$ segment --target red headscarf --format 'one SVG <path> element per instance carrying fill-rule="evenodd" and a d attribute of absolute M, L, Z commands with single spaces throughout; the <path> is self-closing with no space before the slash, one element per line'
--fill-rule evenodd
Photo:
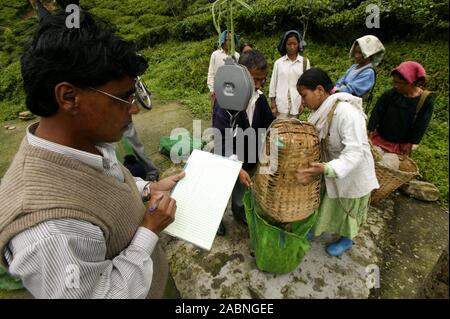
<path fill-rule="evenodd" d="M 417 79 L 426 77 L 426 72 L 422 65 L 414 61 L 407 61 L 402 63 L 392 71 L 398 71 L 410 85 L 417 81 Z"/>

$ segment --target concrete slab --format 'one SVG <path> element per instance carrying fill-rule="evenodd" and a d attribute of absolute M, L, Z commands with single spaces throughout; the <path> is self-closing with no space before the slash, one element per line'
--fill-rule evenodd
<path fill-rule="evenodd" d="M 325 244 L 333 240 L 332 236 L 326 234 L 313 240 L 311 250 L 296 270 L 288 274 L 278 275 L 260 271 L 256 266 L 255 260 L 251 252 L 251 244 L 246 226 L 233 220 L 229 206 L 224 217 L 224 222 L 227 229 L 226 237 L 216 237 L 212 249 L 208 252 L 200 250 L 188 243 L 167 236 L 163 237 L 162 241 L 170 260 L 170 268 L 182 298 L 320 298 L 368 298 L 370 294 L 371 280 L 368 266 L 378 267 L 380 251 L 376 244 L 377 238 L 382 235 L 381 229 L 385 226 L 386 220 L 382 218 L 382 213 L 375 209 L 370 210 L 368 221 L 355 241 L 355 245 L 350 252 L 338 258 L 328 256 L 324 249 Z"/>

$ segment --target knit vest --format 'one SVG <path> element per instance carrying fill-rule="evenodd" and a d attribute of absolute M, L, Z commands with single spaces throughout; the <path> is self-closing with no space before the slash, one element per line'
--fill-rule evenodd
<path fill-rule="evenodd" d="M 42 222 L 53 219 L 68 218 L 86 221 L 98 226 L 102 230 L 106 243 L 106 259 L 113 259 L 123 250 L 128 247 L 143 219 L 145 208 L 134 180 L 130 173 L 121 165 L 122 170 L 125 178 L 125 182 L 119 182 L 116 178 L 106 175 L 79 161 L 58 153 L 30 145 L 25 137 L 12 163 L 2 179 L 0 187 L 0 261 L 2 266 L 8 267 L 4 255 L 5 249 L 11 239 L 19 233 Z M 148 297 L 155 298 L 162 298 L 168 274 L 168 264 L 167 259 L 161 247 L 157 244 L 152 255 L 153 267 L 153 276 L 151 288 Z"/>

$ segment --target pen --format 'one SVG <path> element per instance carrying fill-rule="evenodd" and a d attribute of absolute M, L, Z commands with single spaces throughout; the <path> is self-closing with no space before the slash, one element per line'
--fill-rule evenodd
<path fill-rule="evenodd" d="M 154 213 L 157 209 L 159 204 L 163 198 L 163 196 L 161 196 L 161 197 L 157 199 L 155 203 L 149 208 L 149 212 L 150 214 L 154 214 Z"/>

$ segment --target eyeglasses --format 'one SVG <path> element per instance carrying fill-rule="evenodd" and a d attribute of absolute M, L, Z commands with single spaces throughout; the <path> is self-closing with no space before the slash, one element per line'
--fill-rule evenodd
<path fill-rule="evenodd" d="M 151 94 L 144 82 L 140 77 L 137 77 L 135 83 L 135 92 L 130 95 L 131 101 L 123 99 L 106 92 L 93 87 L 88 88 L 122 102 L 130 105 L 130 107 L 137 102 L 143 107 L 149 111 L 152 107 Z"/>

